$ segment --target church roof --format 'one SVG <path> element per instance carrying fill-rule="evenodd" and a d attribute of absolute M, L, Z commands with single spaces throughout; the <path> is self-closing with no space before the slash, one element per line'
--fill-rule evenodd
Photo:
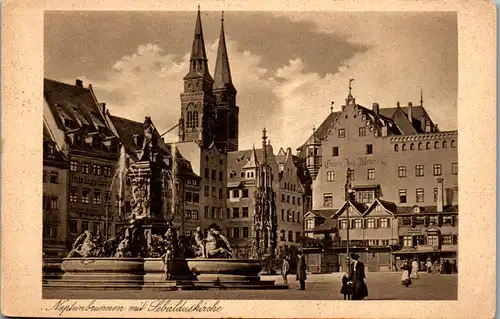
<path fill-rule="evenodd" d="M 204 40 L 201 20 L 201 16 L 200 11 L 198 6 L 197 18 L 196 21 L 195 30 L 190 60 L 191 64 L 188 74 L 183 78 L 186 79 L 197 78 L 202 77 L 210 81 L 213 81 L 208 69 L 207 58 Z M 197 63 L 201 64 L 201 69 L 199 66 L 195 68 L 193 66 L 193 61 L 200 61 Z M 203 74 L 198 71 L 200 68 Z"/>
<path fill-rule="evenodd" d="M 232 82 L 231 72 L 230 69 L 227 51 L 225 38 L 224 27 L 224 17 L 221 20 L 221 26 L 219 42 L 214 74 L 214 89 L 231 89 L 235 92 L 236 91 Z"/>
<path fill-rule="evenodd" d="M 85 129 L 88 133 L 99 132 L 107 136 L 113 135 L 106 125 L 102 114 L 99 109 L 99 106 L 92 91 L 91 86 L 88 88 L 78 85 L 72 85 L 48 79 L 44 79 L 44 97 L 56 119 L 58 128 L 66 132 L 81 129 Z"/>

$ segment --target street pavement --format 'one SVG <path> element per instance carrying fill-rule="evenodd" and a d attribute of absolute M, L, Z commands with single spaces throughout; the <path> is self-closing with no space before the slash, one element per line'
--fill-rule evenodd
<path fill-rule="evenodd" d="M 292 275 L 288 276 L 289 290 L 210 290 L 182 291 L 148 291 L 126 290 L 74 290 L 43 288 L 43 299 L 185 299 L 245 299 L 268 300 L 341 300 L 344 296 L 340 294 L 341 284 L 341 273 L 319 274 L 308 275 L 305 292 L 298 290 L 298 283 Z M 413 280 L 413 285 L 409 287 L 402 286 L 400 281 L 401 273 L 397 272 L 366 273 L 369 295 L 367 300 L 457 300 L 457 275 L 448 275 L 420 273 L 420 279 Z M 283 283 L 281 276 L 263 276 L 263 280 L 274 280 L 278 283 Z"/>

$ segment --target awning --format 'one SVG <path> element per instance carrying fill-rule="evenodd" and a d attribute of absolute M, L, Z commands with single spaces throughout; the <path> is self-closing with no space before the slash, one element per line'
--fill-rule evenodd
<path fill-rule="evenodd" d="M 377 188 L 381 185 L 377 184 L 372 184 L 368 185 L 355 185 L 350 188 L 354 189 L 372 189 Z"/>
<path fill-rule="evenodd" d="M 446 249 L 448 250 L 434 249 L 423 249 L 421 250 L 403 250 L 393 251 L 393 254 L 396 255 L 418 254 L 440 253 L 443 252 L 456 252 L 456 250 Z"/>

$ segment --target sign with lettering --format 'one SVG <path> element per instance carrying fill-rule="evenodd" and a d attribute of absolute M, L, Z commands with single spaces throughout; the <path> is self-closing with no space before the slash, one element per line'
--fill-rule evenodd
<path fill-rule="evenodd" d="M 387 165 L 388 157 L 383 157 L 379 159 L 364 156 L 356 158 L 346 158 L 340 161 L 330 159 L 325 162 L 324 165 L 327 168 L 344 168 L 351 167 L 349 168 L 363 167 L 373 165 Z"/>
<path fill-rule="evenodd" d="M 422 229 L 420 228 L 408 228 L 407 231 L 408 234 L 420 234 L 422 233 Z"/>
<path fill-rule="evenodd" d="M 73 175 L 71 179 L 71 182 L 75 184 L 81 184 L 88 185 L 94 187 L 96 186 L 111 187 L 111 181 L 110 179 L 102 178 L 98 178 L 86 176 L 83 176 Z"/>

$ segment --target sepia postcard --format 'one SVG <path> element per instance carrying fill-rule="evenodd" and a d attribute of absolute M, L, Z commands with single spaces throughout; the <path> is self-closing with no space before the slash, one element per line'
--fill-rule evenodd
<path fill-rule="evenodd" d="M 140 1 L 77 1 L 60 3 L 51 1 L 4 1 L 2 19 L 2 311 L 5 316 L 73 317 L 410 318 L 490 318 L 495 316 L 496 284 L 496 7 L 490 1 L 264 1 Z"/>

